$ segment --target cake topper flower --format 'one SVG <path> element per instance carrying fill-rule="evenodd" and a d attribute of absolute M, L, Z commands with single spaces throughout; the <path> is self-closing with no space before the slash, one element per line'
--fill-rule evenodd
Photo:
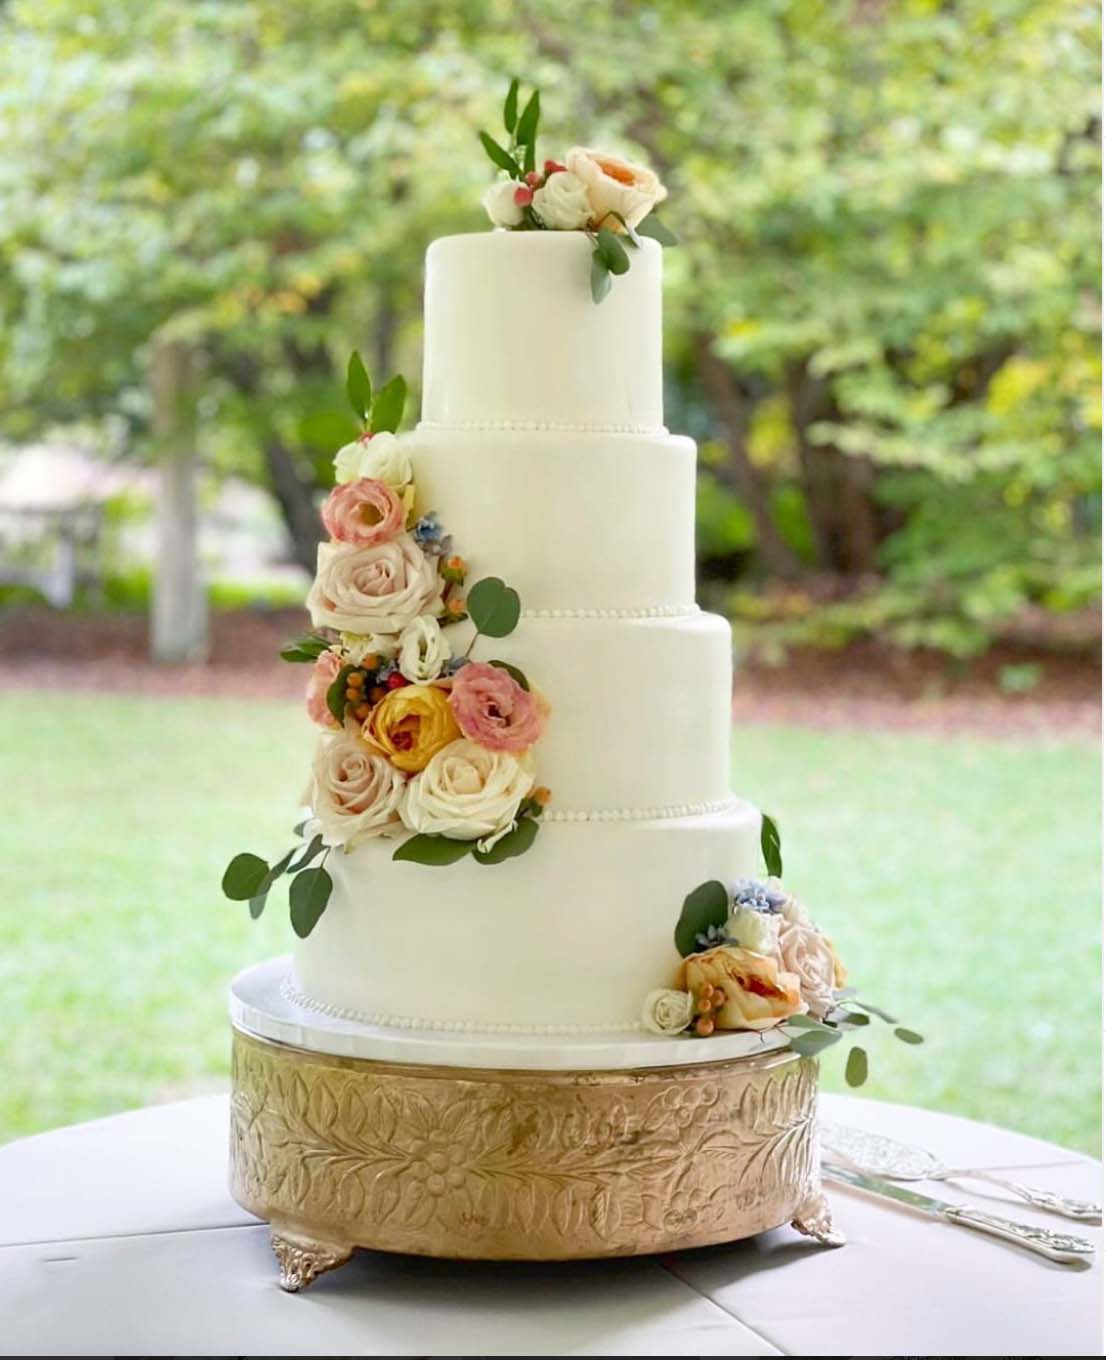
<path fill-rule="evenodd" d="M 610 291 L 613 278 L 630 270 L 630 250 L 641 248 L 641 236 L 650 236 L 663 246 L 675 244 L 676 239 L 652 212 L 668 195 L 655 172 L 608 151 L 574 146 L 561 160 L 544 159 L 540 172 L 537 168 L 536 142 L 540 111 L 540 93 L 535 89 L 519 113 L 519 81 L 512 81 L 502 111 L 507 140 L 506 147 L 482 130 L 479 135 L 485 151 L 501 174 L 483 195 L 482 206 L 495 227 L 508 230 L 584 231 L 592 245 L 591 296 L 598 304 Z"/>

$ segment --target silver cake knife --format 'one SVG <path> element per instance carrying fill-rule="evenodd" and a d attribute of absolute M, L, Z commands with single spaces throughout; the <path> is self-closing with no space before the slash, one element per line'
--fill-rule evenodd
<path fill-rule="evenodd" d="M 959 1226 L 971 1228 L 1024 1248 L 1055 1262 L 1070 1265 L 1090 1262 L 1094 1254 L 1093 1244 L 1082 1238 L 1007 1219 L 970 1207 L 919 1194 L 900 1185 L 834 1163 L 822 1161 L 824 1179 L 856 1188 L 881 1198 L 891 1200 L 925 1214 Z"/>

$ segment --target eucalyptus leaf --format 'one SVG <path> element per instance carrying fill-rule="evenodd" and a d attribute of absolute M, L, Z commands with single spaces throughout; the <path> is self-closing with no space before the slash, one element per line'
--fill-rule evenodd
<path fill-rule="evenodd" d="M 904 1027 L 896 1027 L 893 1032 L 896 1038 L 904 1042 L 912 1045 L 916 1045 L 924 1043 L 924 1036 L 914 1031 Z"/>
<path fill-rule="evenodd" d="M 870 1016 L 862 1012 L 851 1011 L 843 1013 L 837 1022 L 843 1027 L 852 1028 L 867 1026 L 870 1022 Z"/>
<path fill-rule="evenodd" d="M 300 858 L 288 868 L 288 872 L 295 873 L 308 866 L 312 860 L 316 858 L 324 846 L 324 840 L 322 834 L 316 834 Z"/>
<path fill-rule="evenodd" d="M 479 136 L 485 151 L 494 164 L 508 173 L 512 179 L 518 180 L 522 178 L 522 172 L 519 166 L 512 156 L 486 133 L 481 131 Z"/>
<path fill-rule="evenodd" d="M 850 1087 L 858 1087 L 864 1084 L 868 1076 L 868 1059 L 866 1051 L 855 1045 L 850 1051 L 846 1060 L 845 1073 L 845 1080 Z"/>
<path fill-rule="evenodd" d="M 348 360 L 346 389 L 350 404 L 359 420 L 367 423 L 372 402 L 372 384 L 359 352 L 354 350 Z"/>
<path fill-rule="evenodd" d="M 607 265 L 597 249 L 592 256 L 590 279 L 591 290 L 593 301 L 598 304 L 607 296 L 611 289 L 611 277 Z"/>
<path fill-rule="evenodd" d="M 303 870 L 293 878 L 289 892 L 290 917 L 293 930 L 301 940 L 310 934 L 328 905 L 333 886 L 331 877 L 324 867 L 316 867 Z"/>
<path fill-rule="evenodd" d="M 517 667 L 507 662 L 500 660 L 492 660 L 488 663 L 493 666 L 504 670 L 510 675 L 523 690 L 529 692 L 531 687 L 525 674 Z"/>
<path fill-rule="evenodd" d="M 517 106 L 518 102 L 519 82 L 515 77 L 510 83 L 503 110 L 503 120 L 505 129 L 508 135 L 513 135 L 518 121 L 518 115 Z"/>
<path fill-rule="evenodd" d="M 304 819 L 294 826 L 293 830 L 293 834 L 299 838 L 302 838 L 308 824 L 308 820 Z"/>
<path fill-rule="evenodd" d="M 876 1005 L 867 1002 L 856 998 L 852 1004 L 876 1016 L 888 1024 L 895 1025 L 898 1023 L 897 1019 Z"/>
<path fill-rule="evenodd" d="M 608 228 L 601 227 L 597 235 L 597 250 L 600 254 L 610 273 L 614 275 L 622 275 L 630 269 L 630 261 L 626 251 L 616 234 Z"/>
<path fill-rule="evenodd" d="M 797 1014 L 788 1018 L 785 1023 L 785 1028 L 827 1032 L 834 1032 L 832 1026 L 827 1025 L 807 1014 Z"/>
<path fill-rule="evenodd" d="M 696 937 L 705 932 L 710 925 L 723 926 L 728 918 L 730 906 L 730 894 L 720 881 L 709 881 L 700 885 L 686 896 L 674 933 L 675 945 L 682 959 L 696 951 Z"/>
<path fill-rule="evenodd" d="M 839 1042 L 842 1037 L 840 1031 L 828 1030 L 811 1030 L 803 1032 L 790 1039 L 788 1047 L 801 1056 L 808 1057 L 814 1057 L 826 1049 Z"/>
<path fill-rule="evenodd" d="M 485 636 L 499 638 L 509 635 L 516 628 L 521 612 L 521 602 L 518 593 L 495 576 L 481 579 L 467 593 L 466 604 L 467 612 L 478 633 Z"/>
<path fill-rule="evenodd" d="M 346 695 L 348 677 L 354 667 L 347 665 L 340 669 L 335 679 L 328 688 L 326 696 L 327 709 L 339 724 L 344 723 L 347 702 Z"/>
<path fill-rule="evenodd" d="M 637 225 L 636 230 L 639 236 L 646 236 L 656 240 L 663 248 L 678 245 L 678 239 L 655 215 L 651 214 Z"/>
<path fill-rule="evenodd" d="M 370 418 L 370 429 L 373 434 L 384 432 L 394 433 L 401 423 L 407 392 L 406 382 L 402 375 L 396 375 L 385 384 L 376 394 L 373 400 Z"/>
<path fill-rule="evenodd" d="M 466 857 L 473 849 L 476 841 L 451 839 L 440 835 L 418 834 L 410 838 L 397 848 L 392 857 L 393 861 L 417 863 L 428 866 L 443 866 L 453 864 Z"/>
<path fill-rule="evenodd" d="M 540 91 L 534 90 L 526 104 L 518 120 L 515 130 L 515 140 L 517 144 L 525 146 L 529 148 L 534 146 L 540 113 Z"/>
<path fill-rule="evenodd" d="M 780 834 L 777 824 L 773 817 L 765 813 L 761 817 L 761 845 L 762 855 L 768 875 L 777 878 L 782 876 L 783 868 Z"/>
<path fill-rule="evenodd" d="M 487 853 L 474 848 L 473 856 L 476 861 L 483 865 L 497 864 L 526 852 L 532 845 L 540 828 L 538 822 L 529 817 L 522 817 L 516 826 L 501 839 Z"/>
<path fill-rule="evenodd" d="M 243 852 L 234 856 L 226 868 L 222 880 L 222 891 L 227 898 L 236 901 L 248 901 L 260 891 L 269 873 L 269 865 L 263 858 L 248 852 Z"/>
<path fill-rule="evenodd" d="M 266 905 L 271 884 L 267 880 L 265 885 L 261 891 L 249 900 L 248 908 L 251 919 L 256 920 L 262 915 Z"/>

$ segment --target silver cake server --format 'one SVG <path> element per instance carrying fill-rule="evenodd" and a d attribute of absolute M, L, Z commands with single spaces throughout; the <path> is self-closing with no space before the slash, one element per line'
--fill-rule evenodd
<path fill-rule="evenodd" d="M 837 1163 L 850 1166 L 862 1172 L 900 1181 L 919 1181 L 980 1180 L 1005 1189 L 1037 1208 L 1079 1221 L 1100 1222 L 1102 1213 L 1101 1206 L 1092 1202 L 1071 1198 L 997 1175 L 986 1169 L 948 1168 L 929 1152 L 884 1136 L 854 1128 L 821 1121 L 819 1130 L 822 1149 Z"/>
<path fill-rule="evenodd" d="M 974 1229 L 1026 1249 L 1052 1261 L 1066 1265 L 1089 1263 L 1094 1254 L 1093 1244 L 1082 1238 L 1003 1218 L 974 1208 L 921 1195 L 900 1185 L 830 1162 L 822 1162 L 823 1179 L 852 1187 L 956 1225 Z"/>

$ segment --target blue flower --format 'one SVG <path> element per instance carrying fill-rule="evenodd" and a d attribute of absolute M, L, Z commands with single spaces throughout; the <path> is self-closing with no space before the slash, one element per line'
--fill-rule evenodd
<path fill-rule="evenodd" d="M 788 895 L 772 884 L 753 879 L 741 879 L 736 886 L 733 900 L 735 908 L 747 908 L 755 911 L 775 914 L 780 912 L 788 900 Z"/>
<path fill-rule="evenodd" d="M 411 532 L 415 541 L 428 556 L 444 556 L 450 552 L 452 545 L 452 537 L 446 534 L 436 512 L 431 511 L 421 517 L 413 526 Z"/>
<path fill-rule="evenodd" d="M 705 931 L 697 934 L 695 938 L 696 952 L 703 952 L 722 945 L 734 946 L 737 942 L 728 932 L 727 927 L 710 924 Z"/>

